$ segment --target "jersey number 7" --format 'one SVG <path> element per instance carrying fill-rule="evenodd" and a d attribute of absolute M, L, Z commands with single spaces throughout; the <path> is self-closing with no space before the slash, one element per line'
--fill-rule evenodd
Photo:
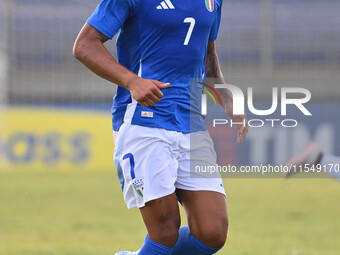
<path fill-rule="evenodd" d="M 190 23 L 190 25 L 185 39 L 184 44 L 184 45 L 188 45 L 192 34 L 193 30 L 195 26 L 195 19 L 191 17 L 186 18 L 184 19 L 184 23 Z"/>

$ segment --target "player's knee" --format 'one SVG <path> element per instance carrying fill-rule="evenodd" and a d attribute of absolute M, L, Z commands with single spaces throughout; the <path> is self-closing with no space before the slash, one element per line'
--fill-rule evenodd
<path fill-rule="evenodd" d="M 173 247 L 176 243 L 178 239 L 179 235 L 178 229 L 176 228 L 169 228 L 169 229 L 162 231 L 159 235 L 160 244 L 161 243 L 168 243 L 169 245 L 169 247 Z"/>
<path fill-rule="evenodd" d="M 175 245 L 177 241 L 179 235 L 178 231 L 180 226 L 180 218 L 179 214 L 171 214 L 169 215 L 161 215 L 159 219 L 158 230 L 157 232 L 158 238 L 162 243 L 167 243 Z"/>
<path fill-rule="evenodd" d="M 223 218 L 216 224 L 212 224 L 209 226 L 207 226 L 201 235 L 201 241 L 206 245 L 213 248 L 219 248 L 223 247 L 225 243 L 227 238 L 228 226 L 228 220 L 227 218 Z"/>

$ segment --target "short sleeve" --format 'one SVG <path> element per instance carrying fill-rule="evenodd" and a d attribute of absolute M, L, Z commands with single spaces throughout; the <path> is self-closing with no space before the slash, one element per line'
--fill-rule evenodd
<path fill-rule="evenodd" d="M 222 0 L 216 0 L 216 6 L 217 10 L 216 13 L 215 20 L 212 26 L 209 37 L 209 41 L 215 41 L 217 38 L 220 26 L 221 19 L 222 7 Z"/>
<path fill-rule="evenodd" d="M 136 4 L 137 0 L 103 0 L 97 7 L 93 14 L 88 18 L 87 23 L 88 23 L 110 39 L 112 39 L 118 31 L 124 24 L 127 19 L 132 16 L 136 8 Z"/>

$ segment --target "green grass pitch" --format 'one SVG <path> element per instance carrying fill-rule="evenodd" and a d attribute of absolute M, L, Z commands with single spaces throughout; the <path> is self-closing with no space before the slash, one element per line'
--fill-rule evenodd
<path fill-rule="evenodd" d="M 0 171 L 0 255 L 113 255 L 116 251 L 124 249 L 135 250 L 139 248 L 143 241 L 146 232 L 137 209 L 128 211 L 123 201 L 118 181 L 114 171 L 86 171 L 32 172 L 17 171 Z M 228 255 L 340 255 L 340 182 L 329 179 L 225 179 L 225 186 L 227 191 L 230 223 L 227 245 L 217 254 Z"/>

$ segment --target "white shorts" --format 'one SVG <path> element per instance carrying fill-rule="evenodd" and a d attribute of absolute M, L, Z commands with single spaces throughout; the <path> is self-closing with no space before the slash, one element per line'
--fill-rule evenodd
<path fill-rule="evenodd" d="M 149 201 L 169 195 L 175 192 L 176 188 L 185 190 L 202 191 L 213 191 L 221 193 L 225 195 L 225 192 L 220 174 L 216 173 L 208 176 L 203 173 L 193 171 L 193 165 L 206 166 L 216 166 L 216 155 L 210 135 L 207 131 L 199 131 L 188 134 L 158 128 L 154 128 L 135 125 L 128 123 L 123 123 L 118 132 L 114 132 L 114 138 L 115 144 L 114 157 L 126 204 L 130 208 L 136 207 L 141 208 Z"/>

